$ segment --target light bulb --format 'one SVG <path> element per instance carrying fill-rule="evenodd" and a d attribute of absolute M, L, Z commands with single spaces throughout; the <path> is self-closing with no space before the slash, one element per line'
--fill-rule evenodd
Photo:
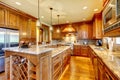
<path fill-rule="evenodd" d="M 57 29 L 57 33 L 60 33 L 60 31 L 61 30 Z"/>
<path fill-rule="evenodd" d="M 53 27 L 51 25 L 50 28 L 51 32 L 53 29 Z"/>

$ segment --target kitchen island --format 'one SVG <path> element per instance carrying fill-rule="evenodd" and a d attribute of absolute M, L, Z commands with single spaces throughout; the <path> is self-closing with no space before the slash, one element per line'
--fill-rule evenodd
<path fill-rule="evenodd" d="M 28 48 L 24 49 L 16 47 L 12 48 L 9 48 L 5 50 L 5 70 L 6 80 L 55 80 L 55 78 L 61 77 L 57 75 L 60 75 L 66 66 L 67 63 L 69 62 L 70 58 L 71 51 L 70 46 L 60 46 L 62 47 L 52 48 L 43 47 L 39 47 L 35 48 L 37 47 Z M 57 71 L 57 73 L 54 71 L 58 70 L 58 66 L 60 70 L 59 74 Z M 58 59 L 57 55 L 62 55 L 59 58 L 59 60 L 56 59 Z M 60 59 L 60 61 L 61 61 L 59 66 L 59 63 L 57 63 Z M 53 74 L 54 73 L 56 74 Z"/>

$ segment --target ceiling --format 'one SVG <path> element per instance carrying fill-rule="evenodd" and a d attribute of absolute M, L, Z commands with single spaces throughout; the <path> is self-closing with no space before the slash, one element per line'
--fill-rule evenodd
<path fill-rule="evenodd" d="M 53 12 L 52 16 L 53 14 L 52 21 L 53 19 L 52 24 L 55 25 L 53 24 L 58 24 L 58 19 L 57 15 L 59 14 L 60 15 L 59 20 L 59 24 L 67 23 L 78 22 L 87 21 L 92 19 L 94 13 L 97 13 L 101 11 L 102 9 L 102 1 L 104 0 L 40 0 L 40 10 L 41 22 L 43 22 L 49 25 L 51 24 L 51 12 L 49 8 L 51 7 L 53 8 L 52 12 Z M 37 7 L 38 3 L 37 2 L 39 1 L 35 0 L 0 0 L 1 1 L 20 10 L 25 12 L 35 17 L 37 17 L 38 13 L 37 11 L 38 11 Z M 22 5 L 18 5 L 14 2 L 20 2 L 21 4 Z M 98 9 L 98 11 L 94 11 L 94 9 Z M 84 7 L 85 9 L 82 8 Z M 43 17 L 44 15 L 44 19 Z M 86 7 L 88 8 L 85 8 Z"/>

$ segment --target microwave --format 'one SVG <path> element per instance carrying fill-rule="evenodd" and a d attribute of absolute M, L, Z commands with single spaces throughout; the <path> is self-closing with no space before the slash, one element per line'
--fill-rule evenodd
<path fill-rule="evenodd" d="M 109 27 L 111 25 L 117 21 L 117 14 L 120 12 L 117 12 L 116 8 L 117 10 L 116 2 L 117 4 L 117 0 L 110 0 L 109 2 L 103 11 L 102 16 L 104 29 Z"/>
<path fill-rule="evenodd" d="M 116 0 L 116 9 L 117 21 L 120 21 L 120 0 Z"/>

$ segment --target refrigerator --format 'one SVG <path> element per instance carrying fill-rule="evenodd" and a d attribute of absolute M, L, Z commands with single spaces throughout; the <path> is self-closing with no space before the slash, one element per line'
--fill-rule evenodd
<path fill-rule="evenodd" d="M 4 51 L 1 49 L 11 47 L 15 47 L 19 45 L 19 30 L 14 30 L 6 28 L 0 28 L 0 72 L 3 72 L 5 69 L 5 64 Z"/>

